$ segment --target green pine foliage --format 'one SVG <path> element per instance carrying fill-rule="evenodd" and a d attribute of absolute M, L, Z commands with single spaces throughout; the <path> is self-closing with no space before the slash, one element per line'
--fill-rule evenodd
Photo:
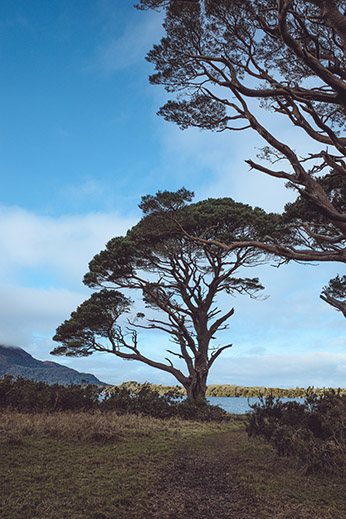
<path fill-rule="evenodd" d="M 52 351 L 52 355 L 85 356 L 102 351 L 126 360 L 135 360 L 170 374 L 184 387 L 190 400 L 204 399 L 208 375 L 216 359 L 233 344 L 228 343 L 216 346 L 217 335 L 227 329 L 234 310 L 231 301 L 222 309 L 218 307 L 220 293 L 234 296 L 247 295 L 256 299 L 264 288 L 257 278 L 239 277 L 239 268 L 259 266 L 269 259 L 251 246 L 239 253 L 221 249 L 217 246 L 207 247 L 198 240 L 225 240 L 229 242 L 236 240 L 262 239 L 269 233 L 273 235 L 283 226 L 281 217 L 227 198 L 206 200 L 191 204 L 193 193 L 183 188 L 175 192 L 165 191 L 143 197 L 140 206 L 145 216 L 125 235 L 112 238 L 103 250 L 91 260 L 84 282 L 88 287 L 98 289 L 58 327 L 53 340 L 60 344 Z M 159 361 L 148 357 L 138 334 L 138 330 L 158 330 L 170 337 L 166 357 Z M 133 301 L 117 289 L 133 295 Z M 175 362 L 182 361 L 180 369 Z"/>

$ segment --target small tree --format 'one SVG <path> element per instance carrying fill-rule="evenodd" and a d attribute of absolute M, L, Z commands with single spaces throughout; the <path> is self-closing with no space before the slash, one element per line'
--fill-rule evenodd
<path fill-rule="evenodd" d="M 230 131 L 253 130 L 263 139 L 264 146 L 257 160 L 246 160 L 250 167 L 273 177 L 286 180 L 310 206 L 317 218 L 322 215 L 326 224 L 317 235 L 310 219 L 303 221 L 300 230 L 302 239 L 293 246 L 285 241 L 268 238 L 251 244 L 289 260 L 346 262 L 346 207 L 340 205 L 323 180 L 333 171 L 334 188 L 346 199 L 346 139 L 345 135 L 346 111 L 346 0 L 140 0 L 139 9 L 164 9 L 166 14 L 164 25 L 166 35 L 150 51 L 147 58 L 156 68 L 150 79 L 152 84 L 163 85 L 172 97 L 159 111 L 160 115 L 184 129 L 191 127 L 214 131 Z M 301 157 L 279 128 L 274 134 L 268 127 L 268 111 L 280 119 L 283 130 L 293 126 L 297 139 L 304 138 L 306 152 Z M 223 243 L 225 247 L 248 247 L 249 243 Z"/>
<path fill-rule="evenodd" d="M 89 355 L 96 351 L 106 351 L 124 359 L 139 361 L 173 375 L 185 387 L 189 399 L 194 400 L 205 397 L 207 379 L 210 368 L 221 353 L 232 345 L 214 346 L 217 333 L 228 328 L 228 321 L 234 312 L 233 306 L 224 311 L 216 306 L 217 296 L 222 292 L 230 295 L 245 294 L 255 297 L 263 288 L 257 278 L 234 277 L 239 268 L 258 265 L 265 260 L 259 251 L 250 247 L 236 252 L 224 251 L 217 247 L 205 247 L 186 238 L 173 222 L 157 213 L 157 209 L 164 207 L 166 211 L 174 211 L 190 232 L 210 238 L 221 237 L 248 238 L 261 236 L 268 231 L 278 227 L 279 219 L 278 215 L 267 215 L 263 210 L 234 202 L 230 199 L 209 200 L 189 205 L 184 204 L 192 199 L 192 193 L 182 189 L 176 193 L 159 192 L 156 197 L 144 197 L 141 206 L 146 216 L 124 236 L 111 239 L 105 249 L 90 262 L 84 281 L 89 287 L 104 288 L 99 292 L 95 293 L 76 310 L 57 330 L 54 340 L 63 344 L 51 353 L 67 355 Z M 167 350 L 171 357 L 159 362 L 144 355 L 140 350 L 138 340 L 138 329 L 159 330 L 170 335 L 176 348 Z M 129 318 L 127 328 L 119 326 L 118 318 L 129 311 L 133 301 L 114 289 L 124 289 L 142 297 L 147 310 Z M 173 364 L 172 356 L 177 358 L 185 364 L 187 374 Z"/>

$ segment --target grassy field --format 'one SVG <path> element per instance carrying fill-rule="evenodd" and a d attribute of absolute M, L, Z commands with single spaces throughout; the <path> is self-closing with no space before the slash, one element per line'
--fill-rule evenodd
<path fill-rule="evenodd" d="M 293 459 L 278 458 L 270 446 L 259 440 L 248 440 L 242 419 L 236 417 L 228 423 L 199 423 L 177 420 L 164 420 L 135 416 L 118 416 L 114 413 L 87 413 L 25 414 L 5 412 L 1 414 L 0 429 L 1 468 L 0 489 L 1 498 L 0 515 L 3 519 L 225 519 L 345 519 L 346 510 L 344 481 L 328 476 L 306 476 Z"/>

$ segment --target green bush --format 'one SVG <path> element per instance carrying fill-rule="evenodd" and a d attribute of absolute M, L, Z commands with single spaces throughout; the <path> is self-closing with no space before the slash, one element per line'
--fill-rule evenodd
<path fill-rule="evenodd" d="M 271 443 L 276 449 L 280 456 L 286 456 L 295 455 L 302 461 L 308 473 L 321 471 L 346 472 L 346 395 L 334 390 L 327 390 L 319 396 L 312 391 L 308 391 L 304 403 L 290 402 L 284 402 L 270 396 L 251 406 L 253 411 L 248 414 L 248 420 L 247 431 L 249 436 L 261 436 Z"/>
<path fill-rule="evenodd" d="M 100 404 L 100 410 L 114 410 L 121 413 L 128 413 L 145 415 L 157 418 L 164 418 L 179 417 L 187 420 L 204 421 L 221 421 L 227 419 L 228 415 L 224 410 L 217 406 L 211 405 L 204 401 L 192 402 L 186 399 L 182 399 L 181 392 L 174 389 L 164 394 L 152 390 L 149 384 L 142 384 L 137 386 L 135 391 L 126 387 L 113 387 L 111 392 L 107 393 L 104 399 Z"/>
<path fill-rule="evenodd" d="M 83 386 L 76 385 L 64 386 L 56 384 L 50 385 L 44 382 L 37 382 L 32 380 L 28 380 L 20 377 L 15 379 L 11 376 L 5 376 L 0 382 L 0 408 L 9 408 L 24 412 L 59 411 L 89 410 L 98 408 L 99 387 L 93 385 Z"/>
<path fill-rule="evenodd" d="M 165 395 L 159 395 L 159 393 L 152 391 L 146 385 L 142 385 L 135 393 L 124 387 L 113 388 L 111 393 L 106 393 L 105 397 L 100 404 L 100 409 L 108 411 L 113 410 L 123 414 L 127 413 L 147 415 L 157 418 L 165 418 L 170 416 L 171 412 L 170 398 Z"/>
<path fill-rule="evenodd" d="M 182 398 L 180 391 L 174 388 L 164 394 L 152 390 L 149 384 L 137 384 L 131 388 L 125 387 L 112 387 L 110 391 L 105 390 L 100 397 L 100 388 L 92 385 L 86 386 L 71 385 L 65 386 L 55 384 L 51 386 L 43 382 L 38 382 L 21 378 L 15 379 L 10 376 L 5 376 L 0 382 L 0 409 L 11 409 L 23 412 L 88 411 L 98 409 L 102 411 L 115 411 L 119 414 L 139 414 L 156 418 L 164 418 L 179 417 L 187 420 L 204 421 L 221 421 L 228 418 L 227 412 L 217 406 L 212 406 L 203 401 L 194 403 Z"/>

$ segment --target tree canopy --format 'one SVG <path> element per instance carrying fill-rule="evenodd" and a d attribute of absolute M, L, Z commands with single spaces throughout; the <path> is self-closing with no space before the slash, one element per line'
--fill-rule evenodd
<path fill-rule="evenodd" d="M 346 139 L 345 135 L 346 109 L 346 0 L 184 0 L 141 0 L 138 8 L 143 9 L 164 9 L 166 14 L 164 25 L 166 34 L 148 54 L 147 58 L 155 67 L 155 73 L 149 78 L 152 84 L 163 85 L 172 97 L 159 111 L 160 115 L 184 129 L 192 127 L 221 132 L 230 131 L 253 130 L 263 138 L 264 146 L 257 160 L 247 159 L 250 168 L 287 181 L 289 186 L 298 191 L 300 202 L 295 205 L 296 223 L 301 220 L 300 241 L 295 244 L 269 239 L 252 244 L 290 260 L 346 262 L 346 209 L 343 202 L 346 197 Z M 306 154 L 299 156 L 291 143 L 278 133 L 274 133 L 267 127 L 267 117 L 264 112 L 268 110 L 296 129 L 296 136 L 306 141 Z M 316 222 L 320 217 L 324 219 L 316 234 Z M 249 246 L 242 243 L 233 243 L 232 247 Z M 297 209 L 303 210 L 298 218 Z"/>
<path fill-rule="evenodd" d="M 235 202 L 231 199 L 211 199 L 188 205 L 193 194 L 181 188 L 177 193 L 160 192 L 155 196 L 143 197 L 141 207 L 145 215 L 139 223 L 128 231 L 127 235 L 114 238 L 108 242 L 105 249 L 95 256 L 89 265 L 89 271 L 83 280 L 87 286 L 101 290 L 92 294 L 57 330 L 54 340 L 62 344 L 51 353 L 63 355 L 89 355 L 96 351 L 106 351 L 126 360 L 137 360 L 171 374 L 184 386 L 190 399 L 204 398 L 208 373 L 215 360 L 232 344 L 216 345 L 217 333 L 228 328 L 228 321 L 235 311 L 232 305 L 223 310 L 218 304 L 218 297 L 221 292 L 230 295 L 247 294 L 254 298 L 263 288 L 258 278 L 240 277 L 237 271 L 243 267 L 259 265 L 265 261 L 262 252 L 252 247 L 234 251 L 225 251 L 217 247 L 206 247 L 189 239 L 180 231 L 175 222 L 157 212 L 158 206 L 172 212 L 191 233 L 209 238 L 250 239 L 254 237 L 261 239 L 267 232 L 276 230 L 282 221 L 277 214 L 266 214 L 263 210 Z M 163 362 L 153 359 L 142 353 L 138 336 L 138 329 L 158 330 L 169 335 L 174 347 L 168 350 L 169 356 Z M 121 321 L 121 316 L 130 312 L 132 306 L 138 309 L 128 316 L 127 322 Z M 136 299 L 131 301 L 127 295 L 120 293 L 119 289 L 135 295 Z M 178 360 L 178 368 L 172 359 Z M 185 366 L 186 372 L 182 371 L 181 365 Z"/>

